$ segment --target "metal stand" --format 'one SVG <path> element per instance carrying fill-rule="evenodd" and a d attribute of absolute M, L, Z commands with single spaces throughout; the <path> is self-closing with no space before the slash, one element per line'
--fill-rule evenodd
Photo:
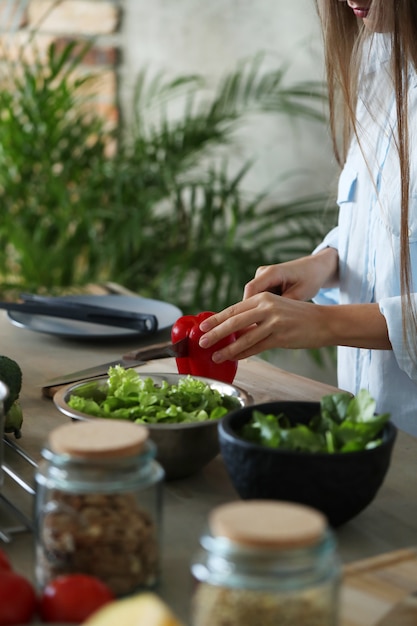
<path fill-rule="evenodd" d="M 12 539 L 12 535 L 21 532 L 33 531 L 33 520 L 22 510 L 13 503 L 5 494 L 0 493 L 0 511 L 4 511 L 12 520 L 16 520 L 17 524 L 8 524 L 0 526 L 0 540 L 6 543 L 10 543 Z M 14 488 L 17 486 L 25 493 L 29 496 L 32 506 L 35 493 L 33 486 L 24 480 L 8 463 L 4 462 L 2 465 L 3 476 L 12 482 Z M 22 459 L 33 468 L 37 467 L 36 462 L 13 440 L 4 435 L 3 443 L 15 455 Z"/>

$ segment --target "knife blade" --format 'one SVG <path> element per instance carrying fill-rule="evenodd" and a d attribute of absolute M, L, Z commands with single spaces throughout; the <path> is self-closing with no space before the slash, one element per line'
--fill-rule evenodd
<path fill-rule="evenodd" d="M 185 338 L 173 344 L 172 342 L 165 342 L 151 345 L 151 346 L 135 349 L 125 354 L 120 358 L 115 360 L 59 376 L 48 381 L 42 385 L 42 394 L 50 398 L 55 392 L 58 387 L 89 378 L 99 377 L 107 374 L 109 367 L 120 365 L 126 368 L 131 368 L 145 364 L 148 360 L 172 357 L 183 357 L 187 355 L 188 339 Z"/>

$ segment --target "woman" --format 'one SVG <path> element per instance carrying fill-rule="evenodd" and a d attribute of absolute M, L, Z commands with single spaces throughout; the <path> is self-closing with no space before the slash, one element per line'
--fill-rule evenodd
<path fill-rule="evenodd" d="M 324 35 L 329 93 L 331 127 L 336 157 L 344 166 L 339 180 L 338 201 L 340 208 L 338 225 L 311 256 L 278 265 L 258 268 L 253 280 L 245 286 L 243 301 L 203 321 L 201 345 L 206 348 L 233 331 L 241 334 L 235 343 L 214 354 L 214 360 L 241 359 L 271 348 L 313 348 L 338 345 L 338 385 L 354 393 L 366 387 L 377 401 L 377 410 L 390 412 L 394 421 L 404 429 L 417 434 L 417 90 L 417 1 L 410 0 L 319 0 L 318 5 Z M 337 128 L 340 102 L 342 106 L 342 128 Z"/>

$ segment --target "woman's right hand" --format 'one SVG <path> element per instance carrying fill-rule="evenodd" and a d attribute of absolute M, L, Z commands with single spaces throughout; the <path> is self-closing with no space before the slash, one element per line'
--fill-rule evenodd
<path fill-rule="evenodd" d="M 322 287 L 329 287 L 337 285 L 338 275 L 338 257 L 337 250 L 333 248 L 325 248 L 316 254 L 279 264 L 259 267 L 253 279 L 245 286 L 243 299 L 247 299 L 256 294 L 267 291 L 292 299 L 307 301 L 312 299 Z"/>

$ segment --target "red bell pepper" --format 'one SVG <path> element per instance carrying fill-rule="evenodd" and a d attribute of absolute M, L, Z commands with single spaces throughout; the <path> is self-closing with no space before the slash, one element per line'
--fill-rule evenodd
<path fill-rule="evenodd" d="M 213 312 L 203 312 L 196 315 L 188 315 L 180 317 L 173 325 L 171 333 L 171 339 L 174 344 L 187 336 L 188 342 L 187 356 L 176 358 L 177 367 L 180 374 L 187 374 L 209 378 L 222 381 L 228 383 L 232 383 L 237 371 L 238 362 L 230 360 L 217 364 L 212 359 L 212 354 L 216 351 L 236 340 L 236 336 L 232 334 L 217 343 L 209 348 L 201 348 L 199 345 L 199 340 L 203 333 L 199 328 L 200 322 L 214 314 Z"/>

